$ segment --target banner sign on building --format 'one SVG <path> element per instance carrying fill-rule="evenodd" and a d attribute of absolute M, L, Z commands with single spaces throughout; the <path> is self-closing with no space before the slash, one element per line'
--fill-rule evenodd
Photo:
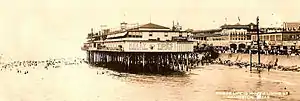
<path fill-rule="evenodd" d="M 129 50 L 148 50 L 148 47 L 146 47 L 146 43 L 129 43 Z"/>
<path fill-rule="evenodd" d="M 173 44 L 171 43 L 158 43 L 158 50 L 172 50 L 173 48 Z"/>

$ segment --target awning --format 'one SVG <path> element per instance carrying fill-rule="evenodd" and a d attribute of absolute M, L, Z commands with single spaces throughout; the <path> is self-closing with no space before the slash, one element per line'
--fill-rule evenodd
<path fill-rule="evenodd" d="M 124 36 L 128 33 L 127 32 L 123 32 L 121 33 L 109 35 L 108 34 L 107 38 L 111 38 Z"/>

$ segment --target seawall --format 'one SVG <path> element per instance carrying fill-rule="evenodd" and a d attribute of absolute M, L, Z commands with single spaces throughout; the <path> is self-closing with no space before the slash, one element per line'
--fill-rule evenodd
<path fill-rule="evenodd" d="M 300 66 L 300 56 L 295 56 L 279 55 L 267 55 L 261 54 L 261 63 L 266 64 L 274 64 L 277 58 L 278 60 L 277 64 L 283 66 Z M 242 54 L 236 53 L 232 54 L 228 53 L 223 53 L 219 55 L 219 58 L 222 60 L 238 61 L 243 62 L 249 62 L 250 60 L 250 54 Z M 252 62 L 256 62 L 257 64 L 258 60 L 258 55 L 256 54 L 252 54 Z"/>

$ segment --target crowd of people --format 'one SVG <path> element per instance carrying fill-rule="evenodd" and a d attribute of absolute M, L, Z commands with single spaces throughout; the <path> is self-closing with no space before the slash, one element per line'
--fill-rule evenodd
<path fill-rule="evenodd" d="M 28 70 L 29 68 L 32 69 L 42 68 L 47 70 L 51 68 L 60 68 L 61 66 L 72 65 L 78 65 L 83 63 L 86 61 L 83 59 L 79 58 L 67 59 L 63 58 L 61 59 L 57 59 L 39 60 L 35 60 L 17 61 L 11 61 L 4 63 L 6 62 L 0 62 L 0 67 L 1 71 L 16 71 L 17 73 L 21 73 L 28 74 L 29 72 Z"/>
<path fill-rule="evenodd" d="M 238 66 L 240 68 L 250 68 L 250 66 L 251 64 L 251 67 L 256 68 L 267 69 L 269 71 L 272 69 L 280 70 L 285 71 L 295 71 L 300 72 L 300 67 L 294 66 L 286 66 L 278 65 L 277 62 L 278 64 L 278 59 L 275 59 L 277 60 L 273 63 L 263 63 L 257 64 L 259 63 L 254 62 L 250 64 L 251 63 L 249 62 L 236 61 L 224 60 L 218 59 L 212 62 L 215 64 L 219 64 L 229 66 Z"/>
<path fill-rule="evenodd" d="M 275 48 L 271 49 L 267 48 L 264 48 L 260 50 L 260 54 L 264 54 L 277 55 L 300 55 L 300 51 L 299 53 L 296 49 L 279 49 Z M 251 50 L 252 55 L 253 54 L 257 54 L 259 52 L 258 49 L 251 49 L 247 48 L 241 49 L 226 47 L 225 46 L 223 47 L 214 47 L 214 51 L 215 50 L 220 53 L 240 53 L 249 54 Z"/>

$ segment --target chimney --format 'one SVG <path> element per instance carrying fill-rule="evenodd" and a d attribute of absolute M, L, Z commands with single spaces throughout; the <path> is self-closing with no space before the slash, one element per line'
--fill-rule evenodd
<path fill-rule="evenodd" d="M 92 37 L 94 33 L 93 32 L 93 28 L 91 28 L 91 35 Z"/>
<path fill-rule="evenodd" d="M 172 24 L 173 23 L 172 27 L 172 31 L 176 30 L 175 29 L 174 20 L 173 20 Z"/>
<path fill-rule="evenodd" d="M 125 30 L 127 26 L 127 23 L 126 22 L 122 22 L 121 25 L 121 30 Z"/>

